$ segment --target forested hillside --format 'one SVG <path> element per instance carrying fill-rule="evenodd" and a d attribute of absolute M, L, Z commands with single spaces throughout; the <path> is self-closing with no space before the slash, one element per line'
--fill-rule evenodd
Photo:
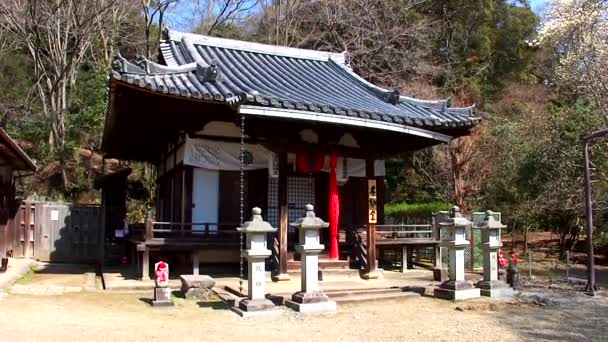
<path fill-rule="evenodd" d="M 548 1 L 545 19 L 533 12 L 527 0 L 156 0 L 43 0 L 4 0 L 0 7 L 0 122 L 39 164 L 39 175 L 20 184 L 31 197 L 93 202 L 99 199 L 92 187 L 92 179 L 101 172 L 100 138 L 104 122 L 108 68 L 113 54 L 119 51 L 128 58 L 156 56 L 161 27 L 168 26 L 203 34 L 305 48 L 350 53 L 355 71 L 371 82 L 399 90 L 404 95 L 428 99 L 450 98 L 453 105 L 476 104 L 485 121 L 469 137 L 459 138 L 450 144 L 410 154 L 388 161 L 390 201 L 416 203 L 439 201 L 457 204 L 467 210 L 492 209 L 502 211 L 506 222 L 514 228 L 558 229 L 574 238 L 582 228 L 582 173 L 581 136 L 606 126 L 608 53 L 607 2 L 596 0 Z M 594 195 L 601 228 L 608 185 L 605 172 L 608 160 L 604 142 L 592 148 Z M 151 186 L 149 167 L 136 164 L 132 179 L 134 203 L 146 203 Z M 119 161 L 109 161 L 108 166 L 114 168 Z"/>

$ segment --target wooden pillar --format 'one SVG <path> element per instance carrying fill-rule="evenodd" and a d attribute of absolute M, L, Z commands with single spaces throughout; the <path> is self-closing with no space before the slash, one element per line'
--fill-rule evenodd
<path fill-rule="evenodd" d="M 441 266 L 442 258 L 441 247 L 440 245 L 436 245 L 435 247 L 434 245 L 434 255 L 433 266 L 436 268 L 440 268 Z"/>
<path fill-rule="evenodd" d="M 367 263 L 364 274 L 361 276 L 365 279 L 374 279 L 379 277 L 377 270 L 376 264 L 377 260 L 376 253 L 376 223 L 368 220 L 367 233 Z M 375 180 L 375 159 L 372 157 L 368 157 L 366 160 L 366 177 L 370 180 Z M 376 196 L 380 195 L 379 194 L 376 187 Z M 377 202 L 381 203 L 382 202 L 377 199 Z M 365 191 L 368 191 L 368 188 L 366 187 Z"/>
<path fill-rule="evenodd" d="M 194 250 L 192 254 L 193 271 L 193 275 L 199 275 L 199 266 L 200 262 L 199 257 L 199 252 L 198 250 Z"/>
<path fill-rule="evenodd" d="M 403 245 L 402 250 L 402 273 L 405 273 L 409 267 L 409 254 L 408 247 L 407 245 Z"/>
<path fill-rule="evenodd" d="M 287 190 L 288 184 L 287 176 L 288 170 L 288 155 L 286 149 L 282 149 L 279 153 L 279 166 L 278 189 L 279 219 L 279 273 L 273 277 L 273 280 L 280 281 L 289 280 L 290 278 L 287 273 L 288 245 L 288 194 Z"/>
<path fill-rule="evenodd" d="M 149 253 L 149 249 L 146 245 L 142 253 L 142 278 L 141 276 L 142 281 L 145 281 L 150 280 L 149 271 L 149 257 L 150 257 Z"/>
<path fill-rule="evenodd" d="M 147 217 L 145 225 L 145 233 L 144 240 L 147 241 L 152 240 L 154 235 L 153 232 L 154 223 L 151 217 L 150 216 L 150 212 L 148 211 Z"/>

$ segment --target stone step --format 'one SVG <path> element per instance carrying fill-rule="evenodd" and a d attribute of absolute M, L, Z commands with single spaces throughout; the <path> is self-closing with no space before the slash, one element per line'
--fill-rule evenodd
<path fill-rule="evenodd" d="M 361 293 L 351 294 L 343 296 L 337 296 L 328 294 L 329 298 L 335 301 L 339 304 L 345 304 L 365 302 L 390 300 L 408 298 L 416 298 L 422 296 L 416 292 L 390 291 L 392 292 L 365 293 Z"/>
<path fill-rule="evenodd" d="M 420 287 L 392 287 L 388 288 L 384 287 L 385 288 L 370 288 L 360 289 L 328 290 L 324 292 L 328 295 L 333 298 L 346 297 L 352 295 L 377 295 L 389 293 L 399 293 L 408 292 L 413 293 L 424 294 L 426 288 Z"/>
<path fill-rule="evenodd" d="M 245 297 L 240 297 L 233 294 L 224 289 L 224 288 L 215 287 L 211 289 L 221 300 L 231 306 L 236 306 L 240 300 L 244 298 Z"/>
<path fill-rule="evenodd" d="M 319 260 L 319 270 L 323 271 L 328 270 L 345 270 L 349 269 L 349 260 L 331 260 L 327 259 L 325 260 Z M 287 265 L 288 272 L 299 273 L 301 269 L 300 261 L 296 261 L 290 260 Z"/>

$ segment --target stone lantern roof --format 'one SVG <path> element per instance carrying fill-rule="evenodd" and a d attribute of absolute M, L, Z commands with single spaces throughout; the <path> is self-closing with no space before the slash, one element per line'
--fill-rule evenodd
<path fill-rule="evenodd" d="M 473 223 L 465 217 L 464 218 L 460 212 L 460 208 L 458 206 L 454 206 L 452 209 L 452 214 L 450 218 L 444 222 L 440 223 L 441 226 L 445 226 L 464 227 L 471 225 Z"/>
<path fill-rule="evenodd" d="M 500 221 L 495 219 L 493 215 L 495 214 L 490 210 L 489 210 L 487 211 L 486 212 L 486 217 L 485 217 L 483 222 L 479 227 L 479 228 L 492 229 L 503 229 L 507 228 L 507 225 L 502 224 Z"/>
<path fill-rule="evenodd" d="M 299 218 L 293 223 L 290 224 L 291 226 L 303 229 L 314 229 L 327 228 L 329 225 L 329 223 L 324 221 L 320 218 L 316 217 L 313 205 L 307 203 L 306 208 L 306 212 L 305 217 Z"/>
<path fill-rule="evenodd" d="M 261 232 L 260 233 L 272 232 L 276 232 L 278 228 L 273 228 L 268 222 L 264 221 L 261 214 L 262 212 L 259 207 L 254 207 L 252 210 L 252 220 L 244 223 L 242 227 L 236 229 L 240 232 L 249 233 Z"/>

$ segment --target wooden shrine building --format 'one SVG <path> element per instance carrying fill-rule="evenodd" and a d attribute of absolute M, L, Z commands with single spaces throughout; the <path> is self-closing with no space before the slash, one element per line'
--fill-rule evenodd
<path fill-rule="evenodd" d="M 339 198 L 338 234 L 330 232 L 323 239 L 330 250 L 330 241 L 339 241 L 339 260 L 351 259 L 350 246 L 358 233 L 366 243 L 366 260 L 375 260 L 375 225 L 383 222 L 385 157 L 448 142 L 454 137 L 466 135 L 479 120 L 473 107 L 453 108 L 448 100 L 428 101 L 402 96 L 395 90 L 387 90 L 371 84 L 352 71 L 348 53 L 333 53 L 275 46 L 198 35 L 166 30 L 161 45 L 158 63 L 143 59 L 130 62 L 120 56 L 115 57 L 112 65 L 109 100 L 102 147 L 106 158 L 149 162 L 157 167 L 157 189 L 154 216 L 142 236 L 130 235 L 139 253 L 145 279 L 148 275 L 150 253 L 191 253 L 196 269 L 200 263 L 239 262 L 239 238 L 235 229 L 241 222 L 242 210 L 247 221 L 252 207 L 262 207 L 264 218 L 279 229 L 276 238 L 271 242 L 278 280 L 286 275 L 296 237 L 288 224 L 303 216 L 306 203 L 314 204 L 317 215 L 328 222 L 331 218 L 330 192 Z M 375 263 L 362 260 L 368 274 L 374 271 Z"/>
<path fill-rule="evenodd" d="M 33 243 L 34 239 L 33 232 L 24 232 L 19 227 L 24 224 L 15 219 L 21 204 L 20 199 L 16 192 L 16 179 L 23 176 L 32 175 L 37 169 L 36 164 L 2 128 L 0 128 L 0 258 L 3 262 L 0 265 L 0 270 L 5 269 L 7 260 L 6 258 L 13 255 L 17 250 L 24 251 L 33 250 Z M 27 256 L 27 253 L 15 253 L 21 256 Z"/>

